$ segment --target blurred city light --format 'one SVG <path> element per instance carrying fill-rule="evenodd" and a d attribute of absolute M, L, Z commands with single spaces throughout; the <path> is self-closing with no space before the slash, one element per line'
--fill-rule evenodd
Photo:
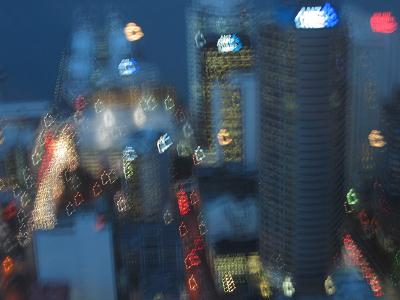
<path fill-rule="evenodd" d="M 294 21 L 295 21 L 296 28 L 303 29 L 309 29 L 328 28 L 333 27 L 339 22 L 339 18 L 337 14 L 335 9 L 327 2 L 323 7 L 319 6 L 311 7 L 302 7 L 296 16 Z"/>
<path fill-rule="evenodd" d="M 370 26 L 372 31 L 375 32 L 379 33 L 388 34 L 394 33 L 397 29 L 398 28 L 398 24 L 396 19 L 392 12 L 388 11 L 389 12 L 374 12 L 370 19 Z"/>

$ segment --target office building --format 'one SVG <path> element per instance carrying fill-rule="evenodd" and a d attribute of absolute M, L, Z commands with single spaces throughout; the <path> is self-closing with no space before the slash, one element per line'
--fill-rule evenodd
<path fill-rule="evenodd" d="M 345 152 L 345 127 L 347 35 L 343 24 L 335 19 L 327 19 L 337 17 L 335 10 L 330 12 L 329 17 L 325 16 L 327 23 L 321 24 L 307 23 L 307 14 L 303 20 L 304 24 L 292 18 L 294 11 L 287 12 L 281 11 L 276 21 L 262 26 L 259 37 L 260 49 L 259 58 L 261 95 L 260 172 L 259 200 L 261 209 L 260 252 L 263 262 L 270 270 L 277 269 L 278 282 L 281 286 L 284 277 L 290 273 L 297 294 L 320 292 L 324 289 L 324 281 L 329 273 L 333 259 L 340 249 L 340 233 L 344 198 Z M 297 7 L 295 11 L 300 11 L 301 7 Z"/>
<path fill-rule="evenodd" d="M 256 81 L 254 76 L 253 65 L 254 52 L 251 37 L 252 30 L 250 8 L 248 1 L 217 1 L 195 0 L 189 10 L 187 15 L 188 25 L 188 51 L 190 95 L 189 106 L 199 144 L 205 151 L 206 157 L 201 166 L 233 166 L 237 169 L 255 170 L 255 156 L 254 147 L 258 130 L 257 118 L 253 118 L 257 105 Z"/>
<path fill-rule="evenodd" d="M 384 188 L 389 196 L 392 200 L 399 199 L 400 195 L 400 92 L 398 91 L 393 94 L 391 103 L 384 106 L 383 111 L 384 135 L 386 143 L 386 156 L 384 172 Z"/>

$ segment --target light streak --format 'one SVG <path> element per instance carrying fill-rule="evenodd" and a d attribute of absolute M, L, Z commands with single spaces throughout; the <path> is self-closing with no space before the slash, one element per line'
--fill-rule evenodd
<path fill-rule="evenodd" d="M 157 142 L 157 147 L 158 151 L 160 154 L 163 153 L 171 147 L 173 143 L 171 137 L 167 134 L 169 133 L 166 133 L 160 137 Z"/>
<path fill-rule="evenodd" d="M 205 157 L 205 153 L 204 152 L 200 147 L 199 145 L 194 151 L 193 158 L 194 165 L 198 165 L 203 161 Z"/>
<path fill-rule="evenodd" d="M 196 249 L 194 249 L 189 252 L 184 261 L 185 262 L 185 266 L 187 270 L 193 267 L 198 266 L 201 264 L 201 261 L 199 257 L 196 253 Z"/>
<path fill-rule="evenodd" d="M 198 285 L 196 280 L 194 276 L 194 274 L 192 274 L 188 280 L 189 289 L 192 291 L 196 291 L 198 289 Z"/>
<path fill-rule="evenodd" d="M 366 260 L 361 251 L 357 245 L 352 238 L 350 234 L 346 234 L 343 239 L 343 244 L 349 259 L 351 263 L 358 267 L 361 271 L 363 276 L 366 280 L 370 287 L 376 297 L 379 297 L 384 295 L 382 286 L 379 281 L 377 276 Z"/>
<path fill-rule="evenodd" d="M 183 221 L 182 222 L 179 227 L 179 233 L 181 237 L 184 237 L 188 232 L 188 230 L 186 226 Z"/>
<path fill-rule="evenodd" d="M 190 211 L 189 202 L 186 192 L 183 189 L 183 187 L 180 187 L 180 188 L 176 195 L 177 198 L 179 211 L 181 216 L 187 215 L 189 212 Z"/>
<path fill-rule="evenodd" d="M 8 256 L 3 260 L 2 264 L 3 270 L 5 274 L 8 274 L 12 272 L 14 268 L 14 263 L 11 257 L 9 256 Z"/>
<path fill-rule="evenodd" d="M 164 105 L 166 110 L 170 110 L 175 107 L 175 104 L 173 99 L 168 95 L 165 99 L 164 101 Z"/>
<path fill-rule="evenodd" d="M 32 213 L 33 224 L 35 229 L 53 229 L 56 223 L 55 213 L 56 207 L 56 201 L 60 198 L 64 190 L 63 175 L 62 175 L 65 170 L 74 171 L 78 166 L 78 159 L 73 140 L 67 131 L 63 131 L 57 138 L 53 137 L 53 134 L 47 133 L 45 137 L 45 150 L 44 157 L 38 173 L 38 188 L 34 206 Z"/>
<path fill-rule="evenodd" d="M 77 205 L 77 207 L 81 205 L 80 204 L 84 201 L 84 199 L 81 193 L 79 192 L 77 192 L 74 197 L 74 201 L 76 207 Z"/>
<path fill-rule="evenodd" d="M 232 275 L 229 273 L 225 273 L 222 279 L 223 288 L 225 293 L 232 293 L 236 288 Z"/>

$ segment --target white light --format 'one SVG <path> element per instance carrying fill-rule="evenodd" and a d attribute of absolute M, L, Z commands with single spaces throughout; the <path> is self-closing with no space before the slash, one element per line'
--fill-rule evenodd
<path fill-rule="evenodd" d="M 136 61 L 133 59 L 122 59 L 119 65 L 118 66 L 119 74 L 122 76 L 126 76 L 131 75 L 137 72 L 138 69 Z"/>
<path fill-rule="evenodd" d="M 126 146 L 123 152 L 123 160 L 130 162 L 130 161 L 134 161 L 138 156 L 136 152 L 133 147 L 127 146 Z"/>
<path fill-rule="evenodd" d="M 219 39 L 217 43 L 218 51 L 222 53 L 233 52 L 237 52 L 242 48 L 242 44 L 239 38 L 234 34 L 230 35 L 222 35 Z"/>
<path fill-rule="evenodd" d="M 168 148 L 172 146 L 173 143 L 171 137 L 167 135 L 169 134 L 167 133 L 166 133 L 162 136 L 161 136 L 157 142 L 157 147 L 160 154 L 165 152 Z"/>
<path fill-rule="evenodd" d="M 109 128 L 115 125 L 115 119 L 113 113 L 109 110 L 107 109 L 104 113 L 104 114 L 103 118 L 105 127 Z"/>
<path fill-rule="evenodd" d="M 140 105 L 134 112 L 133 115 L 133 119 L 134 123 L 137 127 L 141 127 L 145 124 L 146 120 L 147 119 L 145 114 Z"/>
<path fill-rule="evenodd" d="M 290 277 L 285 277 L 285 278 L 282 284 L 282 288 L 285 296 L 288 297 L 292 297 L 294 295 L 295 291 L 295 289 L 293 285 L 292 281 Z"/>
<path fill-rule="evenodd" d="M 304 7 L 300 10 L 296 16 L 294 21 L 296 26 L 296 28 L 309 29 L 327 28 L 335 26 L 338 22 L 338 16 L 334 8 L 327 2 L 323 7 L 319 6 L 311 7 Z"/>

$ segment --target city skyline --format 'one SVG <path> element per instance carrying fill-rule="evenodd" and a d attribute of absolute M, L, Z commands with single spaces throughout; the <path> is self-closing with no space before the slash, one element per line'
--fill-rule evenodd
<path fill-rule="evenodd" d="M 64 11 L 47 2 L 33 6 L 28 19 L 44 13 L 32 31 L 48 26 L 37 39 L 31 33 L 14 43 L 18 34 L 7 32 L 13 42 L 6 47 L 0 85 L 0 300 L 182 300 L 341 299 L 400 299 L 400 233 L 398 229 L 400 210 L 400 151 L 398 134 L 400 130 L 400 38 L 399 17 L 395 6 L 369 4 L 362 8 L 359 2 L 308 0 L 295 1 L 195 0 L 183 3 L 164 3 L 158 6 L 143 2 L 131 3 L 121 0 L 113 4 L 103 1 L 96 7 L 89 2 L 67 4 Z M 22 50 L 12 51 L 22 40 L 29 59 L 12 60 Z M 20 26 L 12 8 L 2 22 Z M 61 32 L 57 24 L 62 24 L 64 34 L 42 42 L 44 36 Z M 45 9 L 52 9 L 58 14 L 48 16 Z"/>

